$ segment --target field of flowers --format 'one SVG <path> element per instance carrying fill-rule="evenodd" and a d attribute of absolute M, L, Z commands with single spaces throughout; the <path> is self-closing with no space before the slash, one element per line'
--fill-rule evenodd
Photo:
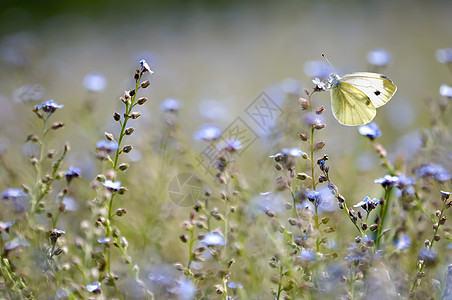
<path fill-rule="evenodd" d="M 0 5 L 0 106 L 0 299 L 427 299 L 452 299 L 452 174 L 452 25 L 448 16 L 452 6 L 446 1 L 437 1 L 432 5 L 418 1 L 387 2 L 301 3 L 288 1 L 285 5 L 181 1 L 140 3 L 140 11 L 115 0 L 115 9 L 100 1 L 98 7 L 83 1 L 72 7 L 54 6 L 52 11 L 7 1 Z M 328 82 L 331 72 L 342 74 L 359 71 L 382 73 L 392 79 L 398 88 L 393 98 L 378 110 L 374 121 L 362 126 L 343 126 L 333 117 Z M 324 52 L 333 66 L 321 57 Z"/>

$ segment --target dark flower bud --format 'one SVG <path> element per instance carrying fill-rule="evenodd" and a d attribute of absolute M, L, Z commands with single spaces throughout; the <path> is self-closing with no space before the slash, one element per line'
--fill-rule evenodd
<path fill-rule="evenodd" d="M 366 223 L 363 223 L 362 225 L 362 229 L 365 230 L 367 230 L 368 226 Z"/>
<path fill-rule="evenodd" d="M 128 92 L 128 93 L 130 96 L 131 97 L 132 97 L 136 94 L 135 89 L 133 89 Z"/>
<path fill-rule="evenodd" d="M 378 229 L 378 225 L 377 224 L 373 224 L 368 228 L 372 231 L 374 231 Z"/>
<path fill-rule="evenodd" d="M 64 123 L 60 122 L 54 122 L 51 127 L 53 130 L 58 130 L 56 129 L 62 128 L 64 127 Z"/>
<path fill-rule="evenodd" d="M 114 120 L 116 121 L 119 121 L 121 118 L 120 114 L 117 112 L 115 112 L 113 118 L 114 116 Z"/>
<path fill-rule="evenodd" d="M 49 159 L 52 159 L 56 154 L 57 153 L 56 150 L 52 149 L 48 151 L 47 156 Z"/>
<path fill-rule="evenodd" d="M 325 144 L 325 142 L 321 141 L 317 143 L 316 143 L 314 147 L 316 150 L 320 150 L 324 148 Z"/>
<path fill-rule="evenodd" d="M 325 128 L 325 124 L 318 124 L 314 125 L 314 127 L 316 130 L 320 130 L 324 128 Z"/>
<path fill-rule="evenodd" d="M 276 216 L 275 212 L 268 210 L 266 212 L 265 210 L 266 215 L 272 218 Z"/>
<path fill-rule="evenodd" d="M 140 117 L 141 115 L 141 113 L 139 112 L 132 112 L 130 116 L 132 119 L 136 119 Z"/>
<path fill-rule="evenodd" d="M 275 169 L 279 171 L 283 169 L 282 165 L 278 163 L 275 164 Z"/>
<path fill-rule="evenodd" d="M 142 81 L 141 86 L 142 88 L 146 88 L 150 85 L 150 81 L 148 80 L 147 80 L 143 82 Z"/>
<path fill-rule="evenodd" d="M 64 252 L 63 249 L 62 250 L 59 246 L 53 253 L 54 256 L 58 256 L 62 254 Z"/>
<path fill-rule="evenodd" d="M 299 138 L 303 141 L 307 141 L 308 138 L 306 134 L 305 133 L 301 133 L 301 131 L 298 135 Z"/>
<path fill-rule="evenodd" d="M 122 216 L 126 214 L 126 209 L 122 208 L 118 208 L 116 211 L 116 215 L 118 216 Z"/>
<path fill-rule="evenodd" d="M 441 236 L 439 235 L 435 235 L 434 238 L 435 241 L 439 241 L 441 238 Z"/>
<path fill-rule="evenodd" d="M 114 137 L 113 134 L 106 132 L 104 134 L 108 142 L 109 141 L 114 141 Z"/>
<path fill-rule="evenodd" d="M 126 128 L 125 133 L 125 135 L 130 135 L 134 132 L 134 128 L 132 127 L 128 127 L 130 128 Z"/>
<path fill-rule="evenodd" d="M 137 69 L 135 72 L 134 77 L 135 81 L 138 81 L 140 72 L 141 71 Z"/>
<path fill-rule="evenodd" d="M 305 180 L 312 177 L 310 177 L 310 176 L 305 173 L 298 173 L 297 175 L 297 179 L 301 180 Z"/>
<path fill-rule="evenodd" d="M 119 170 L 123 171 L 128 170 L 126 169 L 130 166 L 129 165 L 128 163 L 123 163 L 118 166 Z"/>
<path fill-rule="evenodd" d="M 304 91 L 305 94 L 309 96 L 310 94 L 309 90 L 305 88 Z"/>
<path fill-rule="evenodd" d="M 140 97 L 137 101 L 138 104 L 141 105 L 143 105 L 146 101 L 147 103 L 148 98 L 146 97 Z"/>
<path fill-rule="evenodd" d="M 324 107 L 322 107 L 324 106 L 320 107 L 314 112 L 319 115 L 323 113 L 324 111 Z"/>
<path fill-rule="evenodd" d="M 127 153 L 129 153 L 132 149 L 133 147 L 130 145 L 125 145 L 122 150 L 122 152 Z"/>
<path fill-rule="evenodd" d="M 327 181 L 327 177 L 324 175 L 320 175 L 318 180 L 321 184 L 322 183 Z"/>
<path fill-rule="evenodd" d="M 180 235 L 179 238 L 183 243 L 187 243 L 189 239 L 187 235 Z"/>
<path fill-rule="evenodd" d="M 439 224 L 441 225 L 444 225 L 447 218 L 448 217 L 444 216 L 439 220 Z"/>

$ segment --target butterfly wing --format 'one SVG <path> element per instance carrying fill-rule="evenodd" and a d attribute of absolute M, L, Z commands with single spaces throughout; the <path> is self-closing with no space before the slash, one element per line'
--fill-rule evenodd
<path fill-rule="evenodd" d="M 330 89 L 331 93 L 332 108 L 333 114 L 340 124 L 352 126 L 365 124 L 370 122 L 376 116 L 376 108 L 371 100 L 364 92 L 352 85 L 344 81 L 340 81 L 335 86 Z"/>
<path fill-rule="evenodd" d="M 366 72 L 357 72 L 344 75 L 341 80 L 342 82 L 347 83 L 357 88 L 367 95 L 370 99 L 376 108 L 380 107 L 389 101 L 395 93 L 398 87 L 393 83 L 391 79 L 382 74 Z"/>

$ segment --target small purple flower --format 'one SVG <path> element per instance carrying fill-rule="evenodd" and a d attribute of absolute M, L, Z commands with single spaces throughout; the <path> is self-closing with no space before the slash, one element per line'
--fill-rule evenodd
<path fill-rule="evenodd" d="M 399 177 L 396 176 L 386 175 L 384 177 L 377 179 L 374 182 L 378 184 L 380 184 L 384 187 L 391 186 L 391 187 L 395 185 L 399 180 Z"/>
<path fill-rule="evenodd" d="M 410 237 L 407 235 L 403 235 L 394 240 L 396 247 L 400 250 L 410 247 L 411 243 Z"/>
<path fill-rule="evenodd" d="M 29 204 L 29 202 L 30 196 L 21 189 L 11 188 L 9 188 L 3 192 L 1 196 L 2 199 L 6 200 L 11 202 L 14 208 L 14 211 L 18 213 L 22 213 L 26 211 Z"/>
<path fill-rule="evenodd" d="M 313 251 L 303 248 L 300 253 L 301 260 L 303 261 L 307 261 L 312 263 L 315 259 L 315 255 Z"/>
<path fill-rule="evenodd" d="M 3 192 L 1 196 L 2 199 L 7 200 L 15 199 L 23 197 L 28 197 L 28 193 L 27 195 L 22 189 L 11 188 L 9 188 Z"/>
<path fill-rule="evenodd" d="M 228 282 L 228 287 L 232 289 L 234 289 L 239 288 L 239 289 L 243 288 L 243 285 L 240 283 L 236 283 L 232 281 Z"/>
<path fill-rule="evenodd" d="M 80 177 L 81 175 L 81 170 L 78 168 L 77 168 L 70 166 L 69 170 L 65 172 L 66 179 L 68 183 L 69 184 L 73 178 Z"/>
<path fill-rule="evenodd" d="M 439 62 L 445 64 L 452 62 L 452 48 L 447 48 L 443 49 L 438 49 L 436 52 L 436 57 Z"/>
<path fill-rule="evenodd" d="M 9 251 L 15 249 L 19 247 L 28 247 L 30 246 L 29 242 L 22 238 L 17 237 L 12 240 L 9 241 L 5 244 L 4 249 L 5 251 Z"/>
<path fill-rule="evenodd" d="M 363 200 L 353 206 L 356 207 L 362 207 L 367 210 L 371 210 L 375 208 L 380 202 L 380 199 L 375 198 L 371 199 L 370 197 L 366 196 Z"/>
<path fill-rule="evenodd" d="M 308 126 L 312 126 L 321 125 L 323 124 L 323 118 L 322 116 L 315 113 L 310 112 L 306 114 L 305 114 L 303 119 L 304 121 Z"/>
<path fill-rule="evenodd" d="M 4 231 L 8 232 L 10 227 L 15 224 L 15 221 L 8 222 L 4 222 L 0 221 L 0 234 Z"/>
<path fill-rule="evenodd" d="M 208 246 L 224 246 L 225 244 L 225 240 L 223 236 L 220 233 L 216 232 L 208 232 L 204 237 L 201 242 L 201 245 Z"/>
<path fill-rule="evenodd" d="M 324 91 L 326 90 L 325 83 L 320 80 L 320 79 L 316 77 L 316 78 L 311 81 L 316 85 L 315 89 L 319 91 Z"/>
<path fill-rule="evenodd" d="M 100 140 L 102 141 L 97 142 L 96 146 L 97 150 L 102 151 L 108 154 L 118 149 L 118 145 L 115 141 L 111 140 L 113 141 Z"/>
<path fill-rule="evenodd" d="M 296 148 L 284 148 L 278 153 L 274 155 L 268 156 L 271 158 L 275 158 L 285 156 L 299 157 L 303 155 L 305 153 L 299 149 L 295 147 Z"/>
<path fill-rule="evenodd" d="M 84 77 L 83 81 L 83 85 L 85 89 L 91 92 L 100 92 L 104 90 L 106 88 L 107 84 L 107 80 L 104 75 L 98 72 L 95 72 L 88 74 Z"/>
<path fill-rule="evenodd" d="M 36 105 L 35 107 L 36 109 L 40 109 L 49 114 L 50 114 L 56 111 L 56 109 L 60 109 L 63 108 L 64 105 L 59 105 L 52 99 L 50 100 L 45 102 L 40 105 Z"/>
<path fill-rule="evenodd" d="M 364 125 L 360 126 L 358 130 L 361 135 L 366 136 L 373 140 L 381 136 L 382 135 L 380 130 L 377 124 L 372 122 L 371 123 Z"/>
<path fill-rule="evenodd" d="M 195 133 L 194 137 L 196 140 L 213 141 L 217 139 L 221 136 L 221 131 L 218 127 L 210 125 L 204 125 Z"/>
<path fill-rule="evenodd" d="M 452 98 L 452 87 L 446 84 L 442 84 L 440 87 L 440 95 L 444 97 L 451 98 Z"/>
<path fill-rule="evenodd" d="M 389 64 L 391 60 L 391 54 L 386 50 L 381 48 L 377 48 L 367 53 L 367 58 L 368 62 L 372 65 L 381 67 L 385 66 Z"/>
<path fill-rule="evenodd" d="M 442 166 L 438 164 L 435 164 L 431 163 L 429 164 L 422 164 L 417 170 L 416 174 L 418 178 L 431 176 L 438 181 L 442 182 L 450 180 L 451 178 L 450 172 L 447 170 Z"/>
<path fill-rule="evenodd" d="M 86 286 L 86 290 L 89 292 L 95 293 L 100 291 L 101 283 L 99 282 L 95 282 L 92 284 L 87 284 Z"/>
<path fill-rule="evenodd" d="M 428 263 L 432 263 L 436 260 L 437 254 L 435 250 L 433 249 L 429 249 L 425 247 L 420 250 L 418 258 L 421 260 L 427 261 L 425 262 Z"/>
<path fill-rule="evenodd" d="M 167 98 L 161 103 L 160 107 L 161 111 L 166 112 L 173 112 L 171 113 L 177 112 L 180 108 L 180 100 L 172 98 Z"/>
<path fill-rule="evenodd" d="M 155 73 L 151 70 L 151 69 L 146 61 L 147 60 L 142 59 L 141 61 L 140 59 L 140 64 L 142 68 L 142 72 L 146 72 L 146 71 L 150 73 L 151 74 Z"/>
<path fill-rule="evenodd" d="M 218 147 L 219 151 L 224 150 L 230 152 L 236 152 L 243 148 L 241 141 L 238 139 L 234 138 L 230 138 L 222 142 Z"/>
<path fill-rule="evenodd" d="M 121 187 L 121 183 L 120 181 L 116 181 L 114 182 L 110 180 L 106 180 L 103 184 L 108 189 L 113 192 L 117 192 Z"/>

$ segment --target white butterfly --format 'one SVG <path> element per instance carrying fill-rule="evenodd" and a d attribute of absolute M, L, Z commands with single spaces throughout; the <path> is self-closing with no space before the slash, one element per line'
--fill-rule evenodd
<path fill-rule="evenodd" d="M 341 77 L 335 73 L 331 74 L 327 87 L 330 91 L 331 95 L 332 111 L 334 116 L 341 124 L 351 126 L 366 124 L 372 121 L 376 114 L 376 108 L 386 104 L 393 96 L 397 90 L 397 86 L 389 78 L 382 74 L 366 72 L 357 72 L 348 74 Z"/>

